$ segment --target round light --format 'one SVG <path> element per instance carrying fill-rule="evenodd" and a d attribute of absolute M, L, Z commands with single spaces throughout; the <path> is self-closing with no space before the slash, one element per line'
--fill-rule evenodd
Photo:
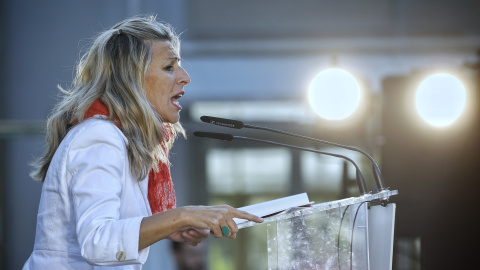
<path fill-rule="evenodd" d="M 323 71 L 316 75 L 310 84 L 308 94 L 309 103 L 313 110 L 321 117 L 328 120 L 342 120 L 352 115 L 358 107 L 360 102 L 361 94 L 360 86 L 354 77 L 345 70 L 337 68 L 332 68 Z"/>
<path fill-rule="evenodd" d="M 440 127 L 444 127 L 449 125 L 456 121 L 463 111 L 466 104 L 466 90 L 461 81 L 452 75 L 444 73 L 440 73 L 428 77 L 418 87 L 415 98 L 416 108 L 421 117 L 428 123 L 434 126 Z"/>

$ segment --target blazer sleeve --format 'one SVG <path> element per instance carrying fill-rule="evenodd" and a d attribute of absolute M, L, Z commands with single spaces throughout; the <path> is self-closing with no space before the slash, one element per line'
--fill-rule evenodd
<path fill-rule="evenodd" d="M 67 167 L 72 176 L 69 188 L 71 194 L 73 209 L 73 214 L 76 221 L 76 232 L 81 253 L 85 260 L 91 264 L 100 265 L 119 265 L 144 263 L 147 255 L 138 252 L 138 248 L 140 225 L 143 217 L 121 218 L 121 203 L 122 189 L 125 185 L 125 181 L 136 181 L 123 175 L 130 172 L 126 168 L 127 158 L 125 142 L 118 129 L 108 122 L 89 126 L 74 138 L 68 152 L 67 161 Z"/>

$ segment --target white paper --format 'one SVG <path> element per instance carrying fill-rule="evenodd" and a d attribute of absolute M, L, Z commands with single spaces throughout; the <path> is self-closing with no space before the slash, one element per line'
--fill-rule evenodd
<path fill-rule="evenodd" d="M 293 207 L 297 207 L 306 205 L 311 204 L 306 193 L 302 193 L 300 194 L 294 195 L 277 199 L 256 204 L 239 208 L 238 209 L 255 215 L 260 217 L 264 217 L 269 215 L 287 210 Z M 242 219 L 234 218 L 234 221 L 239 224 L 248 220 Z"/>

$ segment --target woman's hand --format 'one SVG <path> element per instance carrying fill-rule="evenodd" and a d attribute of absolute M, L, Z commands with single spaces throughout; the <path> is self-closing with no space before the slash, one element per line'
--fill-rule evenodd
<path fill-rule="evenodd" d="M 263 222 L 263 219 L 243 211 L 239 210 L 227 205 L 219 206 L 189 206 L 173 209 L 143 218 L 140 228 L 139 245 L 139 250 L 143 249 L 162 239 L 169 238 L 175 241 L 180 241 L 195 245 L 201 242 L 209 233 L 218 238 L 223 236 L 235 239 L 238 228 L 233 218 L 245 219 L 259 223 Z M 224 231 L 229 233 L 223 234 L 222 229 L 226 225 Z"/>
<path fill-rule="evenodd" d="M 263 222 L 263 219 L 249 213 L 239 210 L 227 205 L 222 205 L 218 206 L 193 206 L 181 207 L 182 211 L 182 215 L 186 218 L 187 228 L 193 228 L 210 230 L 210 232 L 213 236 L 218 238 L 224 236 L 234 239 L 238 230 L 238 228 L 233 218 L 245 219 L 259 223 Z M 228 234 L 225 235 L 222 231 L 222 227 L 227 226 L 228 230 Z"/>
<path fill-rule="evenodd" d="M 170 240 L 178 242 L 184 242 L 194 246 L 198 245 L 202 240 L 210 235 L 210 231 L 208 230 L 199 229 L 191 228 L 187 228 L 189 229 L 182 230 L 174 233 L 168 237 Z"/>

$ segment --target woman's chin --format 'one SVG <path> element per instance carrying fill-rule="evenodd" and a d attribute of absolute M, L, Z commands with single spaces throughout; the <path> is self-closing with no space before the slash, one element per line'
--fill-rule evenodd
<path fill-rule="evenodd" d="M 178 123 L 180 119 L 180 116 L 179 115 L 173 116 L 174 115 L 167 117 L 162 117 L 164 123 L 168 123 L 173 124 Z"/>

